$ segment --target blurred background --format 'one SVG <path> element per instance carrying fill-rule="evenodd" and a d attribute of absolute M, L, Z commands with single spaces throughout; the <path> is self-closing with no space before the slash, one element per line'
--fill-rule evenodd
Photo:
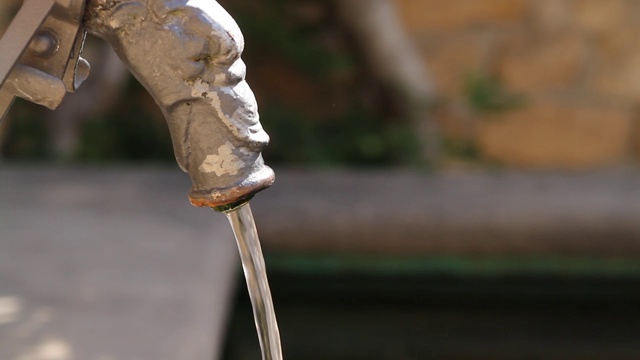
<path fill-rule="evenodd" d="M 258 99 L 262 123 L 272 140 L 263 157 L 281 175 L 275 188 L 255 197 L 256 216 L 263 240 L 287 359 L 636 359 L 640 357 L 640 266 L 637 262 L 640 246 L 640 206 L 636 198 L 640 194 L 638 109 L 640 95 L 640 2 L 629 0 L 274 0 L 270 1 L 220 0 L 244 31 L 249 82 Z M 103 42 L 90 38 L 85 56 L 92 65 L 92 77 L 55 112 L 18 100 L 0 127 L 0 160 L 8 166 L 88 167 L 94 171 L 142 166 L 177 169 L 166 123 L 154 102 Z M 259 355 L 251 311 L 243 286 L 237 286 L 223 341 L 225 359 L 256 359 Z M 5 0 L 0 5 L 0 28 L 7 26 L 21 1 Z M 242 285 L 238 273 L 229 274 Z"/>

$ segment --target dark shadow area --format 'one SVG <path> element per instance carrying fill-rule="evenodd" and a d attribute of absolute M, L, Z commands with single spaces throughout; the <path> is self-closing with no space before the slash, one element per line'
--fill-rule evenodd
<path fill-rule="evenodd" d="M 387 276 L 383 275 L 349 274 L 298 275 L 290 272 L 272 271 L 270 277 L 286 360 L 338 360 L 483 359 L 636 359 L 640 357 L 640 344 L 637 340 L 640 335 L 640 277 L 609 278 L 593 276 L 573 277 L 541 276 L 452 276 L 432 274 Z M 224 359 L 240 360 L 260 358 L 249 301 L 244 287 L 239 287 L 235 309 L 231 319 Z"/>

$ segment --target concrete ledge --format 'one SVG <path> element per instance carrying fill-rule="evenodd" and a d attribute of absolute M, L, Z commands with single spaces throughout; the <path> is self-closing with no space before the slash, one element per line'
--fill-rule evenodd
<path fill-rule="evenodd" d="M 91 170 L 16 168 L 4 166 L 0 169 L 0 360 L 42 359 L 70 360 L 77 359 L 112 360 L 145 359 L 216 359 L 222 348 L 227 316 L 237 280 L 237 249 L 224 216 L 190 206 L 186 198 L 190 180 L 176 169 L 156 169 Z"/>
<path fill-rule="evenodd" d="M 263 242 L 270 250 L 355 253 L 517 256 L 521 255 L 634 257 L 640 255 L 640 173 L 632 170 L 620 170 L 583 174 L 535 173 L 528 174 L 508 173 L 443 174 L 433 175 L 400 171 L 276 171 L 278 177 L 274 187 L 258 195 L 252 203 Z"/>

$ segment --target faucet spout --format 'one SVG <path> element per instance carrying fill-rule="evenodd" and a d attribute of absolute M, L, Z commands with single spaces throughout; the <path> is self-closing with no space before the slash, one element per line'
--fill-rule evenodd
<path fill-rule="evenodd" d="M 193 185 L 189 197 L 192 204 L 198 206 L 219 207 L 243 201 L 274 182 L 274 173 L 263 161 L 261 151 L 270 139 L 260 124 L 256 100 L 245 79 L 246 67 L 240 57 L 244 48 L 243 36 L 233 18 L 214 0 L 87 0 L 83 24 L 89 32 L 108 41 L 133 74 L 152 95 L 167 119 L 178 165 L 191 176 Z"/>

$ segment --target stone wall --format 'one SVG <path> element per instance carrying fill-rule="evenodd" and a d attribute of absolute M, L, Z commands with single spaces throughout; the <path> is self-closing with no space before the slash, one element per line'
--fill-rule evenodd
<path fill-rule="evenodd" d="M 518 167 L 585 169 L 631 162 L 640 154 L 640 132 L 637 126 L 636 110 L 640 102 L 640 2 L 632 0 L 396 0 L 407 28 L 424 55 L 425 65 L 434 77 L 440 97 L 436 111 L 447 142 L 475 148 L 483 159 Z M 500 101 L 500 97 L 519 99 L 503 107 L 485 106 L 484 102 Z M 477 93 L 487 88 L 492 89 L 487 93 Z"/>

